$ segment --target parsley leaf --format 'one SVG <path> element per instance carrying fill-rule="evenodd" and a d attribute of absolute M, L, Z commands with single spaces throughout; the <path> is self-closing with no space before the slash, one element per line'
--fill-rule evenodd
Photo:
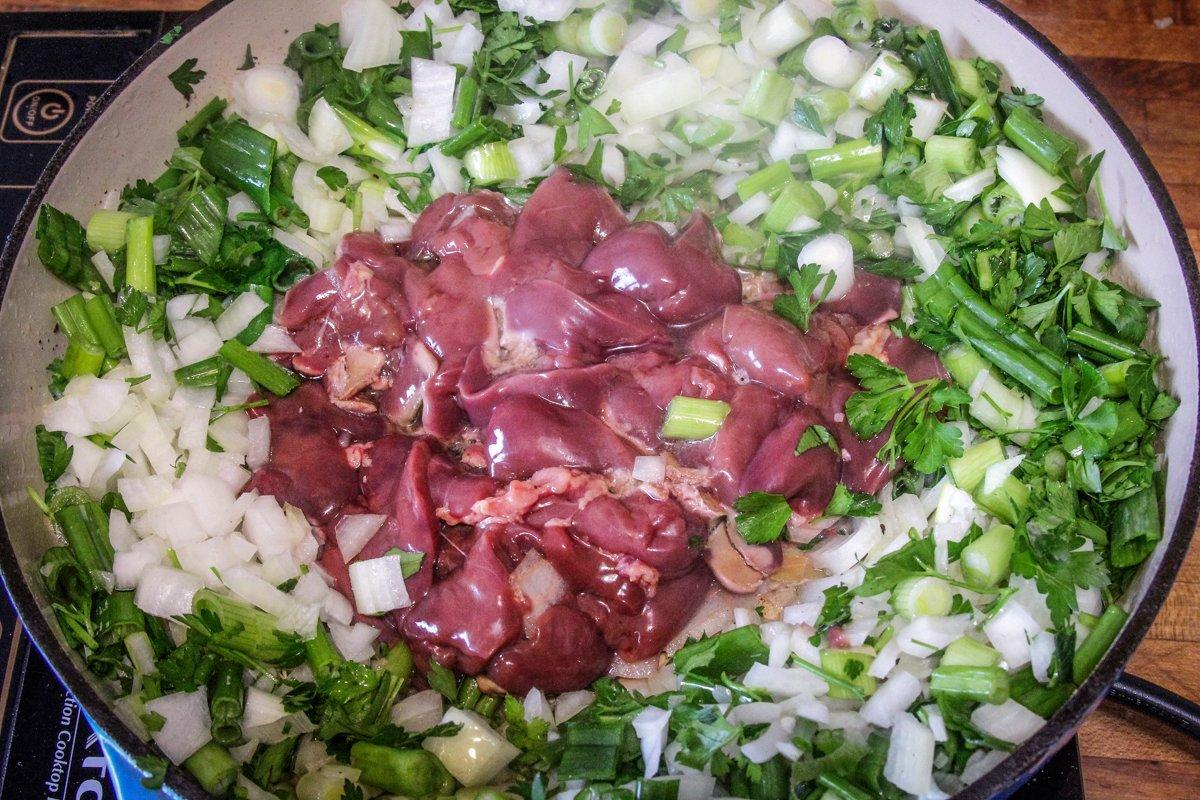
<path fill-rule="evenodd" d="M 885 140 L 893 147 L 902 147 L 907 139 L 912 121 L 915 116 L 915 108 L 906 96 L 897 91 L 893 91 L 880 111 L 866 121 L 866 136 L 873 145 Z"/>
<path fill-rule="evenodd" d="M 847 516 L 862 517 L 868 517 L 877 514 L 881 509 L 881 504 L 870 494 L 850 491 L 843 483 L 837 483 L 833 495 L 822 515 L 827 518 Z"/>
<path fill-rule="evenodd" d="M 183 62 L 174 71 L 169 74 L 168 78 L 173 86 L 189 102 L 194 93 L 193 87 L 205 77 L 206 71 L 196 69 L 198 58 L 189 58 Z"/>
<path fill-rule="evenodd" d="M 831 628 L 842 624 L 849 620 L 851 615 L 850 609 L 853 593 L 847 587 L 840 585 L 835 585 L 824 590 L 824 601 L 816 622 L 815 629 L 817 637 Z"/>
<path fill-rule="evenodd" d="M 793 290 L 793 294 L 781 294 L 774 299 L 772 311 L 807 332 L 811 315 L 832 289 L 835 277 L 833 272 L 821 273 L 818 264 L 803 264 L 796 270 L 788 270 L 786 277 Z"/>
<path fill-rule="evenodd" d="M 327 185 L 330 190 L 335 192 L 344 188 L 348 185 L 349 181 L 348 177 L 345 172 L 337 167 L 330 165 L 320 167 L 315 174 Z"/>
<path fill-rule="evenodd" d="M 836 453 L 838 449 L 838 444 L 829 430 L 824 426 L 814 424 L 805 429 L 798 441 L 793 453 L 798 456 L 809 450 L 822 446 L 827 446 Z"/>
<path fill-rule="evenodd" d="M 756 663 L 765 662 L 770 650 L 763 642 L 757 626 L 747 625 L 716 635 L 688 642 L 675 653 L 673 660 L 676 672 L 681 675 L 691 673 L 719 680 L 722 674 L 740 677 Z"/>
<path fill-rule="evenodd" d="M 764 544 L 777 540 L 783 535 L 786 525 L 792 514 L 792 509 L 784 496 L 763 492 L 752 492 L 739 498 L 735 503 L 736 514 L 735 521 L 737 530 L 748 544 Z"/>
<path fill-rule="evenodd" d="M 820 135 L 825 135 L 825 129 L 818 112 L 811 101 L 802 98 L 796 101 L 793 108 L 792 118 L 795 123 Z"/>
<path fill-rule="evenodd" d="M 902 371 L 868 355 L 852 354 L 848 360 L 848 366 L 865 390 L 849 396 L 845 405 L 847 420 L 854 433 L 863 441 L 878 435 L 891 424 L 891 431 L 877 457 L 885 463 L 894 464 L 901 456 L 920 472 L 931 473 L 942 467 L 948 458 L 962 455 L 961 431 L 953 425 L 938 420 L 937 415 L 947 409 L 960 407 L 970 402 L 970 397 L 963 391 L 935 378 L 915 383 Z"/>
<path fill-rule="evenodd" d="M 67 445 L 64 433 L 57 431 L 48 431 L 45 426 L 38 424 L 35 429 L 36 444 L 40 469 L 44 480 L 47 484 L 51 484 L 61 476 L 69 465 L 73 454 L 73 447 Z"/>
<path fill-rule="evenodd" d="M 154 790 L 160 789 L 164 784 L 168 766 L 168 762 L 163 756 L 152 754 L 135 757 L 135 763 L 138 769 L 146 774 L 141 778 L 141 785 L 147 789 Z"/>
<path fill-rule="evenodd" d="M 903 580 L 914 575 L 928 574 L 934 562 L 934 539 L 928 536 L 922 538 L 914 539 L 898 550 L 883 557 L 867 570 L 863 582 L 855 591 L 856 595 L 866 597 L 877 595 L 891 590 Z"/>

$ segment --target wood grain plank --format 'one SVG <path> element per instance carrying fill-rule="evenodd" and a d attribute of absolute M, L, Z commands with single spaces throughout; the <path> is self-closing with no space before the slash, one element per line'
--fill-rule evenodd
<path fill-rule="evenodd" d="M 1176 0 L 1005 0 L 1007 5 L 1022 16 L 1052 15 L 1059 18 L 1073 20 L 1085 20 L 1134 21 L 1153 24 L 1156 20 L 1170 19 L 1175 23 L 1184 23 L 1194 20 L 1193 3 Z"/>
<path fill-rule="evenodd" d="M 1083 758 L 1083 773 L 1085 781 L 1086 796 L 1090 800 L 1195 800 L 1196 787 L 1200 785 L 1200 764 L 1182 764 L 1150 760 L 1105 758 L 1092 756 Z"/>
<path fill-rule="evenodd" d="M 1067 19 L 1048 14 L 1031 14 L 1024 17 L 1036 28 L 1047 36 L 1070 57 L 1132 58 L 1169 62 L 1200 63 L 1200 25 L 1188 24 L 1174 24 L 1161 29 L 1152 22 L 1125 20 Z"/>
<path fill-rule="evenodd" d="M 1163 607 L 1160 611 L 1148 635 L 1152 639 L 1195 643 L 1197 629 L 1200 628 L 1200 581 L 1185 579 L 1177 580 Z"/>
<path fill-rule="evenodd" d="M 1171 727 L 1113 702 L 1106 702 L 1085 723 L 1078 734 L 1082 756 L 1121 759 L 1133 759 L 1184 764 L 1200 762 L 1200 742 L 1176 735 Z"/>

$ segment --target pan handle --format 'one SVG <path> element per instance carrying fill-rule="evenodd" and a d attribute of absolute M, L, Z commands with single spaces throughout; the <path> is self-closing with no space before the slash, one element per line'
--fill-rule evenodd
<path fill-rule="evenodd" d="M 1118 677 L 1109 694 L 1110 698 L 1165 723 L 1194 738 L 1200 740 L 1200 705 L 1156 684 L 1133 675 L 1126 673 Z"/>

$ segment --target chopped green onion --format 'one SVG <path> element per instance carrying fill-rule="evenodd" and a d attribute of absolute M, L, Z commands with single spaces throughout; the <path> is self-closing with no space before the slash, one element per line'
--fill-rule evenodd
<path fill-rule="evenodd" d="M 184 768 L 194 776 L 205 792 L 215 797 L 224 797 L 231 792 L 239 774 L 239 765 L 225 748 L 211 740 L 186 759 L 183 763 Z"/>
<path fill-rule="evenodd" d="M 1075 324 L 1067 334 L 1068 342 L 1090 351 L 1115 360 L 1124 360 L 1133 359 L 1142 355 L 1142 351 L 1137 347 L 1096 329 L 1084 324 Z"/>
<path fill-rule="evenodd" d="M 63 489 L 55 497 L 56 502 L 61 498 L 63 504 L 52 512 L 52 516 L 56 527 L 62 534 L 68 546 L 83 567 L 93 574 L 111 570 L 114 551 L 108 537 L 108 521 L 99 504 L 91 500 L 80 489 L 77 496 L 63 494 L 69 490 Z M 83 502 L 70 502 L 77 499 Z"/>
<path fill-rule="evenodd" d="M 405 148 L 406 142 L 403 137 L 389 130 L 382 130 L 372 125 L 339 105 L 331 104 L 332 108 L 347 130 L 357 146 L 361 148 L 365 155 L 377 161 L 387 162 Z"/>
<path fill-rule="evenodd" d="M 81 338 L 69 341 L 62 362 L 62 375 L 68 379 L 82 375 L 99 375 L 105 359 L 105 353 L 104 349 Z"/>
<path fill-rule="evenodd" d="M 969 583 L 982 588 L 988 588 L 996 585 L 1009 576 L 1011 559 L 1014 550 L 1015 536 L 1013 528 L 1007 525 L 996 525 L 962 549 L 960 560 L 964 576 Z"/>
<path fill-rule="evenodd" d="M 1105 379 L 1108 389 L 1106 397 L 1123 397 L 1126 393 L 1126 383 L 1129 369 L 1142 362 L 1138 359 L 1131 358 L 1099 366 L 1099 371 Z"/>
<path fill-rule="evenodd" d="M 991 667 L 1000 665 L 1002 656 L 997 650 L 967 635 L 952 642 L 945 648 L 939 664 L 946 667 L 959 666 Z"/>
<path fill-rule="evenodd" d="M 763 69 L 757 72 L 752 79 L 740 106 L 741 113 L 746 116 L 769 125 L 778 125 L 788 114 L 794 83 L 778 73 Z"/>
<path fill-rule="evenodd" d="M 695 126 L 685 137 L 686 141 L 695 147 L 703 149 L 711 148 L 726 141 L 731 137 L 735 130 L 734 126 L 729 121 L 716 117 L 708 117 Z"/>
<path fill-rule="evenodd" d="M 933 135 L 926 141 L 924 151 L 927 162 L 938 165 L 950 174 L 965 175 L 974 171 L 978 156 L 978 150 L 974 139 L 952 136 Z"/>
<path fill-rule="evenodd" d="M 841 143 L 829 148 L 810 150 L 805 154 L 813 179 L 823 181 L 847 177 L 875 178 L 882 173 L 883 163 L 883 143 L 872 144 L 865 138 Z"/>
<path fill-rule="evenodd" d="M 235 367 L 242 370 L 252 381 L 278 396 L 284 396 L 290 393 L 300 385 L 300 381 L 292 372 L 281 367 L 260 354 L 249 351 L 245 346 L 236 340 L 231 340 L 224 343 L 218 353 Z"/>
<path fill-rule="evenodd" d="M 670 401 L 661 434 L 664 438 L 679 440 L 699 440 L 707 438 L 717 432 L 731 409 L 727 402 L 682 396 L 677 396 Z"/>
<path fill-rule="evenodd" d="M 986 94 L 986 89 L 979 71 L 971 60 L 961 59 L 950 59 L 950 69 L 957 88 L 972 99 L 982 99 Z"/>
<path fill-rule="evenodd" d="M 1039 350 L 1025 349 L 1004 336 L 1004 329 L 997 329 L 991 322 L 976 315 L 972 309 L 965 305 L 958 308 L 954 316 L 962 340 L 972 345 L 976 350 L 1005 374 L 1030 389 L 1034 394 L 1052 403 L 1061 402 L 1061 372 L 1057 373 L 1038 360 Z M 1028 332 L 1027 328 L 1009 320 L 1008 327 L 1019 327 Z M 1037 349 L 1043 347 L 1037 342 Z"/>
<path fill-rule="evenodd" d="M 1018 106 L 1010 111 L 1003 127 L 1004 135 L 1023 152 L 1042 168 L 1053 175 L 1059 174 L 1074 165 L 1078 155 L 1078 144 L 1062 134 L 1052 129 L 1034 115 L 1027 106 Z"/>
<path fill-rule="evenodd" d="M 233 598 L 221 595 L 207 589 L 200 589 L 193 598 L 193 612 L 210 611 L 221 621 L 223 645 L 267 663 L 274 663 L 291 656 L 289 642 L 278 631 L 279 622 L 274 616 Z"/>
<path fill-rule="evenodd" d="M 831 87 L 823 87 L 801 97 L 797 99 L 796 104 L 797 108 L 807 106 L 816 112 L 818 119 L 823 126 L 833 125 L 839 117 L 849 109 L 849 96 L 845 91 Z M 806 123 L 800 122 L 799 112 L 793 112 L 793 117 L 802 125 L 809 127 Z"/>
<path fill-rule="evenodd" d="M 935 698 L 944 697 L 955 699 L 962 699 L 980 703 L 999 704 L 1004 703 L 1010 696 L 1009 676 L 1005 670 L 997 666 L 968 666 L 964 665 L 952 666 L 941 665 L 934 669 L 930 679 L 930 692 Z"/>
<path fill-rule="evenodd" d="M 1002 483 L 990 492 L 984 492 L 982 484 L 977 490 L 974 496 L 977 504 L 990 513 L 1007 523 L 1014 524 L 1023 517 L 1028 507 L 1029 499 L 1029 487 L 1012 475 L 1008 475 Z"/>
<path fill-rule="evenodd" d="M 793 176 L 790 165 L 785 161 L 778 161 L 770 164 L 738 182 L 736 188 L 739 199 L 744 202 L 761 193 L 765 194 L 769 197 L 775 198 L 787 183 L 793 180 Z"/>
<path fill-rule="evenodd" d="M 196 387 L 218 386 L 227 376 L 228 364 L 218 356 L 214 356 L 176 369 L 173 376 L 180 385 Z"/>
<path fill-rule="evenodd" d="M 232 661 L 224 661 L 218 664 L 209 698 L 211 725 L 211 734 L 215 742 L 226 747 L 233 746 L 239 743 L 242 737 L 242 720 L 245 704 L 245 687 L 242 680 L 243 670 L 242 666 Z"/>
<path fill-rule="evenodd" d="M 195 139 L 211 124 L 220 119 L 228 103 L 220 97 L 212 97 L 194 116 L 177 130 L 177 141 L 182 146 L 187 146 Z"/>
<path fill-rule="evenodd" d="M 474 119 L 478 112 L 479 86 L 478 82 L 468 74 L 464 74 L 459 79 L 454 109 L 451 121 L 452 127 L 457 130 L 462 130 Z"/>
<path fill-rule="evenodd" d="M 826 800 L 827 796 L 831 794 L 841 800 L 873 800 L 877 796 L 861 789 L 842 776 L 829 772 L 822 772 L 817 777 L 817 782 L 824 788 L 829 791 L 820 796 L 820 800 Z"/>
<path fill-rule="evenodd" d="M 125 246 L 128 222 L 134 217 L 133 213 L 110 210 L 99 210 L 92 215 L 86 227 L 86 241 L 93 250 L 114 253 Z"/>
<path fill-rule="evenodd" d="M 929 576 L 918 576 L 902 580 L 894 589 L 891 598 L 891 604 L 900 615 L 908 619 L 924 616 L 945 616 L 950 612 L 953 600 L 949 585 L 940 578 Z"/>
<path fill-rule="evenodd" d="M 469 175 L 479 184 L 491 184 L 514 180 L 519 176 L 519 169 L 506 141 L 499 141 L 480 145 L 467 152 L 464 158 L 464 164 Z"/>
<path fill-rule="evenodd" d="M 122 331 L 115 318 L 115 311 L 112 301 L 108 295 L 94 295 L 85 301 L 85 313 L 87 321 L 98 342 L 102 346 L 109 357 L 118 358 L 125 354 L 126 349 Z"/>
<path fill-rule="evenodd" d="M 849 90 L 849 97 L 868 111 L 877 112 L 883 107 L 893 92 L 903 93 L 915 82 L 916 76 L 908 66 L 895 54 L 886 51 L 881 53 Z"/>
<path fill-rule="evenodd" d="M 387 793 L 413 797 L 430 797 L 447 793 L 453 786 L 453 780 L 435 756 L 421 749 L 411 749 L 403 750 L 363 741 L 353 743 L 350 752 L 351 765 L 362 772 L 361 779 L 366 784 L 382 789 Z"/>
<path fill-rule="evenodd" d="M 597 58 L 617 55 L 623 47 L 628 29 L 628 24 L 623 15 L 603 8 L 593 12 L 585 21 L 580 23 L 576 30 L 579 52 L 585 55 Z"/>
<path fill-rule="evenodd" d="M 984 439 L 965 449 L 962 456 L 948 460 L 947 466 L 956 486 L 969 493 L 974 491 L 981 482 L 987 469 L 1005 459 L 1003 446 L 999 439 Z"/>
<path fill-rule="evenodd" d="M 219 179 L 247 194 L 263 211 L 269 214 L 272 208 L 270 193 L 276 150 L 276 141 L 239 120 L 220 125 L 205 142 L 201 157 L 201 165 Z"/>
<path fill-rule="evenodd" d="M 868 648 L 846 649 L 837 649 L 825 648 L 820 650 L 820 665 L 824 670 L 849 682 L 858 692 L 853 691 L 839 684 L 830 684 L 828 695 L 831 699 L 852 699 L 870 696 L 878 687 L 878 680 L 867 672 L 875 656 L 874 651 Z"/>
<path fill-rule="evenodd" d="M 1117 503 L 1112 513 L 1109 557 L 1116 568 L 1135 566 L 1148 557 L 1162 537 L 1162 525 L 1157 490 L 1150 486 Z"/>
<path fill-rule="evenodd" d="M 304 643 L 306 660 L 315 677 L 319 680 L 327 676 L 336 665 L 344 660 L 334 645 L 324 624 L 319 624 L 315 636 Z"/>
<path fill-rule="evenodd" d="M 721 232 L 724 243 L 727 247 L 754 251 L 762 247 L 765 241 L 765 236 L 759 230 L 735 223 L 727 223 Z"/>
<path fill-rule="evenodd" d="M 132 288 L 145 294 L 154 295 L 157 289 L 156 274 L 153 249 L 154 221 L 152 217 L 134 217 L 128 221 L 127 236 L 126 263 L 126 283 Z"/>
<path fill-rule="evenodd" d="M 795 220 L 802 217 L 817 219 L 826 209 L 824 199 L 809 183 L 798 181 L 789 181 L 782 188 L 763 220 L 762 226 L 765 231 L 776 233 L 786 232 Z"/>
<path fill-rule="evenodd" d="M 850 42 L 864 42 L 869 39 L 875 23 L 879 17 L 873 0 L 838 0 L 834 5 L 833 12 L 830 18 L 833 28 L 838 36 Z"/>
<path fill-rule="evenodd" d="M 52 306 L 51 311 L 60 330 L 70 341 L 81 340 L 86 343 L 99 346 L 100 342 L 97 332 L 93 329 L 88 318 L 86 300 L 82 294 L 76 294 L 59 303 Z"/>
<path fill-rule="evenodd" d="M 1073 663 L 1073 674 L 1076 681 L 1081 682 L 1091 674 L 1114 641 L 1128 619 L 1128 614 L 1120 605 L 1114 603 L 1108 606 L 1075 653 Z"/>

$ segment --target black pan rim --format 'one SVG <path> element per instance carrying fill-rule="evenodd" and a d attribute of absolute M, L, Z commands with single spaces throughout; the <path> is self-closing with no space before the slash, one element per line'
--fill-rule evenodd
<path fill-rule="evenodd" d="M 1170 539 L 1142 597 L 1116 641 L 1087 680 L 1033 737 L 1014 750 L 1003 762 L 955 796 L 960 800 L 1007 797 L 1017 789 L 1071 737 L 1086 716 L 1101 702 L 1153 622 L 1169 592 L 1193 535 L 1200 509 L 1200 449 L 1194 450 L 1179 516 Z M 1196 341 L 1200 343 L 1200 276 L 1183 224 L 1160 176 L 1137 139 L 1101 92 L 1049 39 L 998 0 L 973 0 L 1030 42 L 1067 76 L 1115 133 L 1147 187 L 1166 226 L 1183 273 Z M 133 734 L 78 666 L 77 657 L 60 643 L 32 593 L 0 518 L 0 575 L 27 631 L 56 674 L 107 736 L 127 757 L 155 756 L 154 748 Z M 6 241 L 0 260 L 0 297 L 4 295 L 18 252 L 34 221 L 36 212 L 63 163 L 115 98 L 170 48 L 170 44 L 185 36 L 235 0 L 214 0 L 182 23 L 168 41 L 161 40 L 137 59 L 103 94 L 59 147 L 34 187 Z M 164 788 L 177 797 L 199 800 L 209 797 L 191 775 L 173 764 L 168 770 Z"/>

